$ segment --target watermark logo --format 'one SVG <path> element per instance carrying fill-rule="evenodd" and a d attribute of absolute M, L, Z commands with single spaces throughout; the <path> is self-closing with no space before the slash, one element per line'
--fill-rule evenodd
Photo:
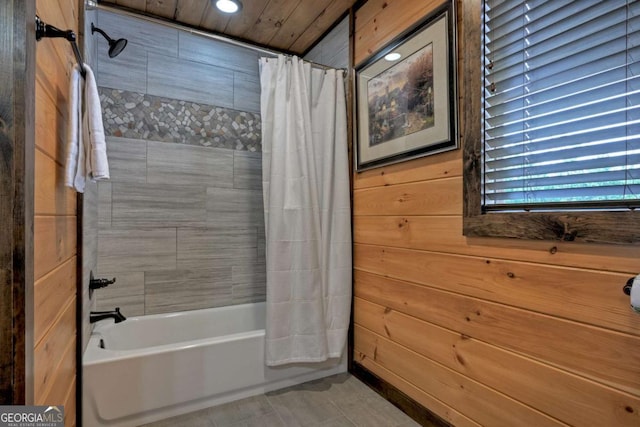
<path fill-rule="evenodd" d="M 0 406 L 0 427 L 64 427 L 64 406 Z"/>

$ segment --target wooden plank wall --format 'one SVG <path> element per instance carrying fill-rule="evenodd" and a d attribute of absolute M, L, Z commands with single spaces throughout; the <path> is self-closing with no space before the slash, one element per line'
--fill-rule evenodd
<path fill-rule="evenodd" d="M 462 168 L 461 149 L 358 174 L 354 176 L 355 361 L 455 426 L 640 426 L 640 316 L 629 309 L 629 298 L 620 290 L 628 278 L 640 273 L 640 247 L 579 244 L 548 241 L 530 241 L 463 237 L 462 232 Z M 355 60 L 358 64 L 441 2 L 404 0 L 369 0 L 355 13 Z M 465 23 L 480 14 L 480 0 L 458 0 L 458 49 L 465 44 Z M 459 105 L 464 106 L 469 84 L 461 75 L 458 80 Z"/>
<path fill-rule="evenodd" d="M 0 405 L 23 405 L 33 401 L 33 389 L 30 379 L 33 375 L 32 313 L 33 309 L 33 194 L 34 120 L 35 36 L 32 30 L 35 11 L 35 0 L 7 0 L 0 3 L 0 82 L 0 135 Z"/>
<path fill-rule="evenodd" d="M 34 314 L 34 389 L 35 405 L 65 405 L 65 426 L 75 426 L 76 372 L 76 285 L 77 253 L 76 230 L 77 226 L 76 205 L 76 193 L 64 186 L 64 160 L 70 71 L 76 62 L 70 44 L 62 39 L 42 39 L 36 46 L 36 127 L 34 247 L 35 267 Z M 78 2 L 74 0 L 37 0 L 36 10 L 42 20 L 63 30 L 72 29 L 78 34 Z"/>

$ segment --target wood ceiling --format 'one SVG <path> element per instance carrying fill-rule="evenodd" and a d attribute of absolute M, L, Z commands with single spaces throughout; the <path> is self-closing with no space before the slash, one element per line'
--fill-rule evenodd
<path fill-rule="evenodd" d="M 305 52 L 340 18 L 346 13 L 356 0 L 241 0 L 243 7 L 240 13 L 228 15 L 218 11 L 211 0 L 101 0 L 101 4 L 121 6 L 151 16 L 159 17 L 200 29 L 226 35 L 278 50 L 301 54 Z"/>

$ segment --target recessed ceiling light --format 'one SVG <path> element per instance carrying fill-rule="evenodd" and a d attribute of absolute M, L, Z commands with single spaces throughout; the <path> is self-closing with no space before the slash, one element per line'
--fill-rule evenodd
<path fill-rule="evenodd" d="M 215 4 L 217 8 L 221 11 L 225 13 L 236 13 L 241 9 L 242 5 L 239 0 L 216 0 Z"/>
<path fill-rule="evenodd" d="M 383 58 L 386 60 L 391 62 L 396 61 L 401 58 L 401 54 L 396 52 L 393 52 L 388 54 Z"/>

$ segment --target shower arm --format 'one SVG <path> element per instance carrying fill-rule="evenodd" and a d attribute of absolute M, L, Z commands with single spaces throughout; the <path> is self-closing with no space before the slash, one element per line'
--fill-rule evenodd
<path fill-rule="evenodd" d="M 91 30 L 92 34 L 95 32 L 99 32 L 109 43 L 113 42 L 113 39 L 108 36 L 103 30 L 97 27 L 96 28 L 92 22 L 91 26 Z"/>
<path fill-rule="evenodd" d="M 76 40 L 76 34 L 71 30 L 61 30 L 54 26 L 44 23 L 36 14 L 36 40 L 39 41 L 43 38 L 63 38 L 70 42 L 75 56 L 80 68 L 81 75 L 86 78 L 86 72 L 84 65 Z"/>

